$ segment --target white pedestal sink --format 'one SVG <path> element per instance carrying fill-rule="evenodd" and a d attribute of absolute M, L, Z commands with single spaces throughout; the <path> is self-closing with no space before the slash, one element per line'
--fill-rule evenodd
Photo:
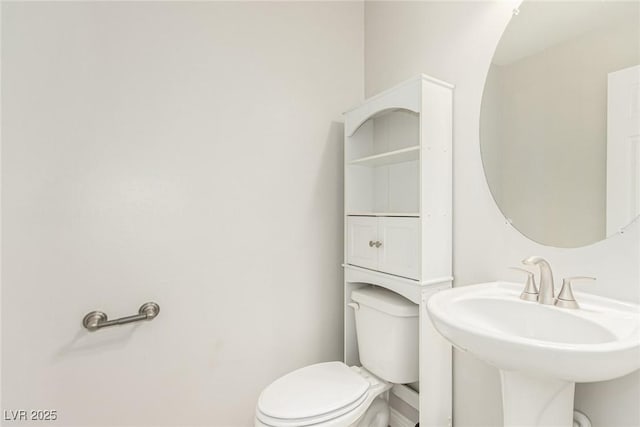
<path fill-rule="evenodd" d="M 572 426 L 573 403 L 575 383 L 610 380 L 628 374 L 640 367 L 640 306 L 586 294 L 576 293 L 580 309 L 567 309 L 520 300 L 521 285 L 503 282 L 492 282 L 441 291 L 429 299 L 427 308 L 436 329 L 457 348 L 471 353 L 500 369 L 505 427 L 542 426 Z"/>

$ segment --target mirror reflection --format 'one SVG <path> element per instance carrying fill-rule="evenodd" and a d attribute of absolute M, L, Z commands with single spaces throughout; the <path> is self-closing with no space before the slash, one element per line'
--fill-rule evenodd
<path fill-rule="evenodd" d="M 591 244 L 617 232 L 640 214 L 640 2 L 545 2 L 525 1 L 514 14 L 495 52 L 484 89 L 480 121 L 480 142 L 486 177 L 493 196 L 505 216 L 526 236 L 545 245 L 561 247 L 577 247 Z"/>

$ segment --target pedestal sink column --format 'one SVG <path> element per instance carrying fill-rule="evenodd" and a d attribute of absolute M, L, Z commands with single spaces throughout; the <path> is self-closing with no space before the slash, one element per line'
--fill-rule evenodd
<path fill-rule="evenodd" d="M 573 427 L 573 415 L 575 383 L 555 379 L 538 377 L 515 371 L 506 371 L 500 370 L 501 378 L 504 421 L 504 427 L 527 427 L 531 426 L 548 427 Z"/>

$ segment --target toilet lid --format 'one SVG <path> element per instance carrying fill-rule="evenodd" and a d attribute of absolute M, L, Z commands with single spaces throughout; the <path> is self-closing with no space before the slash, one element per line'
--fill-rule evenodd
<path fill-rule="evenodd" d="M 341 362 L 326 362 L 305 367 L 292 372 L 276 380 L 263 391 L 258 401 L 258 411 L 268 417 L 282 420 L 309 419 L 331 414 L 337 416 L 358 406 L 366 396 L 370 383 Z"/>

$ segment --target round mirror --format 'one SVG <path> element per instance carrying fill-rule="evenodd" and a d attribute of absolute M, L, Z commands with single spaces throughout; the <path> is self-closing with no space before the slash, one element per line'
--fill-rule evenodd
<path fill-rule="evenodd" d="M 560 247 L 577 247 L 591 244 L 617 232 L 640 215 L 640 2 L 600 2 L 584 1 L 550 2 L 524 1 L 514 14 L 498 45 L 485 83 L 480 120 L 480 143 L 485 174 L 494 199 L 507 219 L 527 237 L 545 245 Z"/>

